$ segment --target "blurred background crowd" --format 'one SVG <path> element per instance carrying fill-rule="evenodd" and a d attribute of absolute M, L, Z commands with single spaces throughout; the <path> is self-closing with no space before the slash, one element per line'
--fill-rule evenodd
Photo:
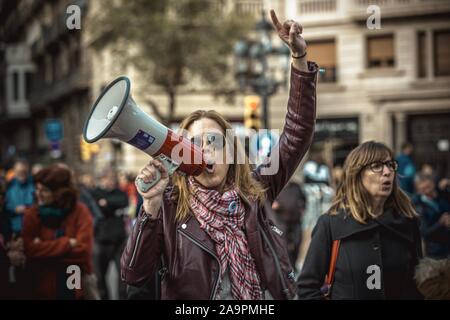
<path fill-rule="evenodd" d="M 56 276 L 61 269 L 73 264 L 79 265 L 82 270 L 84 287 L 89 289 L 82 297 L 101 299 L 158 298 L 158 274 L 153 282 L 143 289 L 127 288 L 120 279 L 119 263 L 124 244 L 141 206 L 142 199 L 136 190 L 133 174 L 107 169 L 94 176 L 76 171 L 61 162 L 46 166 L 31 163 L 23 157 L 16 160 L 11 168 L 0 171 L 0 249 L 2 290 L 5 298 L 55 298 L 62 299 L 71 297 L 67 291 L 59 288 L 66 285 L 67 276 L 59 280 Z M 301 181 L 294 178 L 283 190 L 271 207 L 269 214 L 285 233 L 290 258 L 298 273 L 309 245 L 312 230 L 321 214 L 328 211 L 336 186 L 340 183 L 342 168 L 338 167 L 331 168 L 317 155 L 308 159 L 303 168 Z M 403 151 L 396 158 L 399 164 L 398 177 L 401 188 L 409 194 L 421 219 L 421 230 L 425 255 L 434 259 L 448 259 L 450 255 L 450 179 L 437 175 L 434 167 L 427 163 L 418 167 L 413 159 L 413 146 L 408 143 L 403 146 Z"/>

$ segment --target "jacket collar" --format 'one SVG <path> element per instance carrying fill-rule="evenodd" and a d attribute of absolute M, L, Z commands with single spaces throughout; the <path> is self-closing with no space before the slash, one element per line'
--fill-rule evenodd
<path fill-rule="evenodd" d="M 179 224 L 177 227 L 181 232 L 186 234 L 190 237 L 215 254 L 215 246 L 213 241 L 204 230 L 201 229 L 200 224 L 196 218 L 192 214 L 187 217 L 185 221 Z"/>
<path fill-rule="evenodd" d="M 397 213 L 392 209 L 386 209 L 383 215 L 376 219 L 371 219 L 365 224 L 360 223 L 344 210 L 340 210 L 338 214 L 332 217 L 330 224 L 331 229 L 331 233 L 333 240 L 342 239 L 346 238 L 352 235 L 374 229 L 380 227 L 384 228 L 390 231 L 394 234 L 411 242 L 413 241 L 413 234 L 411 231 L 412 220 L 404 216 Z"/>
<path fill-rule="evenodd" d="M 191 237 L 211 251 L 215 253 L 215 245 L 213 241 L 205 231 L 201 229 L 200 224 L 193 214 L 190 214 L 183 222 L 178 224 L 177 229 Z M 258 203 L 242 198 L 245 209 L 245 214 L 244 223 L 247 235 L 257 231 L 257 214 L 251 214 L 251 211 L 257 210 Z M 255 245 L 249 238 L 248 243 L 251 251 L 253 254 Z"/>

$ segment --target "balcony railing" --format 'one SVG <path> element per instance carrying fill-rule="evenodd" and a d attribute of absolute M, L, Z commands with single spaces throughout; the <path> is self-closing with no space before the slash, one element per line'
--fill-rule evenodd
<path fill-rule="evenodd" d="M 262 0 L 239 0 L 235 2 L 234 7 L 237 14 L 243 14 L 260 15 L 264 7 L 264 4 Z"/>
<path fill-rule="evenodd" d="M 224 14 L 227 14 L 233 11 L 234 12 L 240 15 L 247 15 L 260 16 L 261 12 L 264 8 L 264 0 L 216 0 L 212 3 L 216 8 Z"/>
<path fill-rule="evenodd" d="M 368 17 L 367 8 L 372 5 L 377 5 L 380 9 L 382 17 L 390 17 L 409 16 L 431 14 L 449 12 L 450 10 L 450 2 L 446 0 L 352 0 L 347 11 L 348 15 L 354 18 L 362 18 L 366 19 Z"/>
<path fill-rule="evenodd" d="M 301 18 L 303 23 L 324 21 L 325 20 L 347 19 L 349 18 L 359 20 L 368 18 L 371 13 L 366 12 L 370 5 L 377 5 L 380 9 L 382 17 L 397 17 L 430 14 L 450 12 L 450 1 L 446 0 L 297 0 L 297 15 Z"/>
<path fill-rule="evenodd" d="M 62 36 L 66 35 L 72 31 L 67 28 L 67 22 L 68 16 L 65 10 L 58 14 L 52 24 L 48 26 L 44 25 L 41 26 L 42 30 L 42 39 L 37 40 L 32 46 L 33 55 L 40 53 L 39 49 L 40 50 L 58 41 Z M 69 3 L 80 7 L 82 14 L 87 8 L 88 4 L 86 0 L 73 0 Z M 41 40 L 44 43 L 40 43 Z"/>
<path fill-rule="evenodd" d="M 30 18 L 34 12 L 36 6 L 33 2 L 29 1 L 20 1 L 17 6 L 14 10 L 7 18 L 4 22 L 4 26 L 5 34 L 13 36 L 19 31 L 21 27 L 29 22 Z M 35 0 L 39 4 L 43 1 Z"/>
<path fill-rule="evenodd" d="M 335 0 L 301 0 L 298 4 L 298 9 L 300 14 L 303 15 L 313 14 L 330 13 L 335 13 L 337 8 L 337 1 Z"/>
<path fill-rule="evenodd" d="M 53 43 L 59 40 L 62 35 L 66 34 L 70 31 L 67 27 L 66 25 L 66 21 L 67 17 L 66 14 L 59 14 L 56 19 L 52 24 L 48 26 L 44 25 L 42 28 L 42 35 L 45 47 L 46 46 L 50 45 Z"/>
<path fill-rule="evenodd" d="M 38 109 L 48 104 L 55 102 L 74 93 L 88 89 L 90 86 L 91 73 L 86 68 L 81 68 L 77 71 L 73 71 L 63 78 L 55 80 L 55 81 L 49 84 L 42 79 L 37 79 L 33 81 L 30 96 L 30 104 L 32 109 Z"/>

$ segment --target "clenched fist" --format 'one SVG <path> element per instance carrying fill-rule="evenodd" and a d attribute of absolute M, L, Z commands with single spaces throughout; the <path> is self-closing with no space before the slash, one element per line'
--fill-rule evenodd
<path fill-rule="evenodd" d="M 156 169 L 161 173 L 161 179 L 157 183 L 146 192 L 142 192 L 137 185 L 137 190 L 143 198 L 143 207 L 146 213 L 152 216 L 156 216 L 159 209 L 161 207 L 163 194 L 169 182 L 169 175 L 164 165 L 158 160 L 154 159 L 147 164 L 141 171 L 135 180 L 142 179 L 146 184 L 157 178 Z"/>

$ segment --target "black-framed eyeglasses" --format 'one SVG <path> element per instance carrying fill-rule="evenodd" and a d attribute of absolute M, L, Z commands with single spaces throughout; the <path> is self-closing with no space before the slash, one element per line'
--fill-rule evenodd
<path fill-rule="evenodd" d="M 190 141 L 195 145 L 199 147 L 203 147 L 205 142 L 206 142 L 206 146 L 210 146 L 211 147 L 215 149 L 213 150 L 221 150 L 224 148 L 225 144 L 225 136 L 219 133 L 204 133 L 203 135 L 199 135 L 191 137 Z"/>
<path fill-rule="evenodd" d="M 368 164 L 363 168 L 369 168 L 375 173 L 380 173 L 384 170 L 383 169 L 385 165 L 391 172 L 396 172 L 398 169 L 398 165 L 397 161 L 393 160 L 390 160 L 386 161 L 376 161 Z"/>

